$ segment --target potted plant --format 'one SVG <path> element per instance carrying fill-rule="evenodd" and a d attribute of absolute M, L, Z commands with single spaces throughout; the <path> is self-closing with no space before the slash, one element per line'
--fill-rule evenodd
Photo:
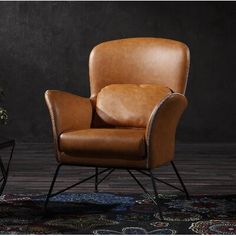
<path fill-rule="evenodd" d="M 6 124 L 8 119 L 8 117 L 7 110 L 1 106 L 2 105 L 2 101 L 4 96 L 4 93 L 2 89 L 0 88 L 0 124 Z"/>

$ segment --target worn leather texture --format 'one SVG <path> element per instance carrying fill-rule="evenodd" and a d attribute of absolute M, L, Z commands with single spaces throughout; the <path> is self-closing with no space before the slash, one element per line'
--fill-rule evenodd
<path fill-rule="evenodd" d="M 100 155 L 107 156 L 108 159 L 115 155 L 122 159 L 144 159 L 146 155 L 145 129 L 85 129 L 76 131 L 62 133 L 60 136 L 60 140 L 59 142 L 60 146 L 60 150 L 68 154 L 79 155 Z"/>
<path fill-rule="evenodd" d="M 187 105 L 187 101 L 184 95 L 186 86 L 189 67 L 189 50 L 185 44 L 172 40 L 156 38 L 133 38 L 112 41 L 103 43 L 97 46 L 92 50 L 89 61 L 89 66 L 91 93 L 90 99 L 59 91 L 47 91 L 45 96 L 51 117 L 57 158 L 59 163 L 89 166 L 148 169 L 152 169 L 168 163 L 173 159 L 175 146 L 175 132 L 180 118 Z M 151 102 L 148 96 L 144 99 L 148 103 L 141 104 L 140 107 L 148 107 L 148 112 L 144 114 L 142 109 L 138 110 L 142 117 L 141 121 L 132 115 L 137 111 L 131 107 L 139 106 L 139 101 L 143 102 L 139 95 L 132 91 L 118 88 L 113 84 L 132 84 L 133 88 L 144 89 L 140 84 L 150 84 L 171 89 L 173 93 L 166 93 L 162 99 L 156 100 L 157 93 L 153 95 L 155 99 Z M 112 89 L 124 104 L 128 105 L 125 109 L 119 104 L 120 114 L 114 112 L 112 105 L 115 100 L 112 93 Z M 96 109 L 97 104 L 99 109 L 98 113 L 102 110 L 107 116 L 112 117 L 112 122 L 98 116 Z M 114 114 L 123 118 L 121 123 L 113 123 Z M 111 90 L 102 89 L 111 84 Z M 113 124 L 127 127 L 115 128 Z M 143 127 L 138 129 L 132 128 L 132 126 Z M 98 118 L 100 118 L 99 122 L 93 122 Z M 95 128 L 98 123 L 100 128 Z"/>
<path fill-rule="evenodd" d="M 92 106 L 90 100 L 87 98 L 85 98 L 65 92 L 57 90 L 47 90 L 45 93 L 45 98 L 49 111 L 51 119 L 53 132 L 54 142 L 56 149 L 58 161 L 60 158 L 60 153 L 58 149 L 58 138 L 61 133 L 68 131 L 84 129 L 88 129 L 91 125 L 92 115 Z"/>
<path fill-rule="evenodd" d="M 156 106 L 151 115 L 148 123 L 146 131 L 147 153 L 147 163 L 146 167 L 152 169 L 160 166 L 169 162 L 174 158 L 175 142 L 175 136 L 177 125 L 181 116 L 183 112 L 187 106 L 187 100 L 184 95 L 178 93 L 174 93 L 165 98 L 162 103 Z"/>
<path fill-rule="evenodd" d="M 165 97 L 171 94 L 171 90 L 168 88 L 160 85 L 144 84 L 139 85 L 135 84 L 113 84 L 105 87 L 99 92 L 97 96 L 96 111 L 99 116 L 107 123 L 116 126 L 127 127 L 141 127 L 145 128 L 150 117 L 151 113 L 156 105 L 160 103 Z"/>
<path fill-rule="evenodd" d="M 180 42 L 173 40 L 158 38 L 129 38 L 127 39 L 115 40 L 102 43 L 95 47 L 90 54 L 89 63 L 90 87 L 92 99 L 96 99 L 97 94 L 101 91 L 101 89 L 110 84 L 120 84 L 124 83 L 137 84 L 156 84 L 168 87 L 174 91 L 184 94 L 186 86 L 189 67 L 189 50 L 187 46 Z"/>

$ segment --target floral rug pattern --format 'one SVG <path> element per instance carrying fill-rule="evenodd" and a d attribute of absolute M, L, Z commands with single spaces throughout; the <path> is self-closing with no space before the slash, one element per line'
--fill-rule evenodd
<path fill-rule="evenodd" d="M 43 204 L 46 196 L 24 195 L 4 195 L 0 197 L 0 234 L 93 234 L 97 235 L 108 234 L 122 235 L 133 234 L 163 234 L 171 235 L 174 234 L 236 234 L 236 196 L 193 196 L 190 200 L 186 200 L 183 196 L 173 195 L 159 195 L 159 199 L 163 213 L 164 221 L 161 221 L 157 210 L 154 203 L 143 195 L 126 195 L 107 193 L 64 193 L 51 199 L 47 214 L 43 210 Z"/>

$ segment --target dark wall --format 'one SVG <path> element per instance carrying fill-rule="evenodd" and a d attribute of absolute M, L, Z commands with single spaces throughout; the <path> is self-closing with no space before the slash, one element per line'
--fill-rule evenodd
<path fill-rule="evenodd" d="M 236 78 L 235 72 L 236 66 L 236 2 L 101 2 L 0 2 L 0 84 L 6 92 L 5 104 L 9 111 L 10 119 L 8 126 L 0 128 L 4 135 L 15 137 L 20 142 L 51 142 L 51 130 L 48 113 L 44 100 L 43 94 L 46 89 L 59 89 L 89 97 L 88 68 L 88 58 L 90 50 L 97 44 L 104 41 L 120 38 L 145 36 L 171 38 L 182 41 L 189 45 L 191 52 L 191 65 L 189 81 L 186 95 L 189 100 L 189 106 L 182 120 L 178 130 L 177 141 L 182 142 L 236 142 L 236 104 L 235 100 Z"/>

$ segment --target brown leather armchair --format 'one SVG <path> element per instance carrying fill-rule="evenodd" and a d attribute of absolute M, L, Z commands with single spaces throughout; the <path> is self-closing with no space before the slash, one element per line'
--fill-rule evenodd
<path fill-rule="evenodd" d="M 153 176 L 152 170 L 165 164 L 171 163 L 183 188 L 174 187 L 184 192 L 188 198 L 188 193 L 173 162 L 175 143 L 175 134 L 177 125 L 181 116 L 187 105 L 187 101 L 184 95 L 188 76 L 190 56 L 188 47 L 183 43 L 173 40 L 158 38 L 130 38 L 101 43 L 92 50 L 89 60 L 89 74 L 91 93 L 91 98 L 85 98 L 65 92 L 54 90 L 46 90 L 45 97 L 51 117 L 56 155 L 57 160 L 59 164 L 56 170 L 45 204 L 45 209 L 50 197 L 54 196 L 91 178 L 95 178 L 95 190 L 99 184 L 98 176 L 107 171 L 107 176 L 116 168 L 126 169 L 143 190 L 148 193 L 144 187 L 134 175 L 134 170 L 142 173 L 151 177 L 156 199 L 151 197 L 158 207 L 158 195 L 156 190 L 155 181 L 165 182 Z M 52 190 L 59 170 L 62 165 L 94 166 L 96 171 L 94 175 L 52 195 Z M 106 169 L 99 171 L 99 167 Z"/>

